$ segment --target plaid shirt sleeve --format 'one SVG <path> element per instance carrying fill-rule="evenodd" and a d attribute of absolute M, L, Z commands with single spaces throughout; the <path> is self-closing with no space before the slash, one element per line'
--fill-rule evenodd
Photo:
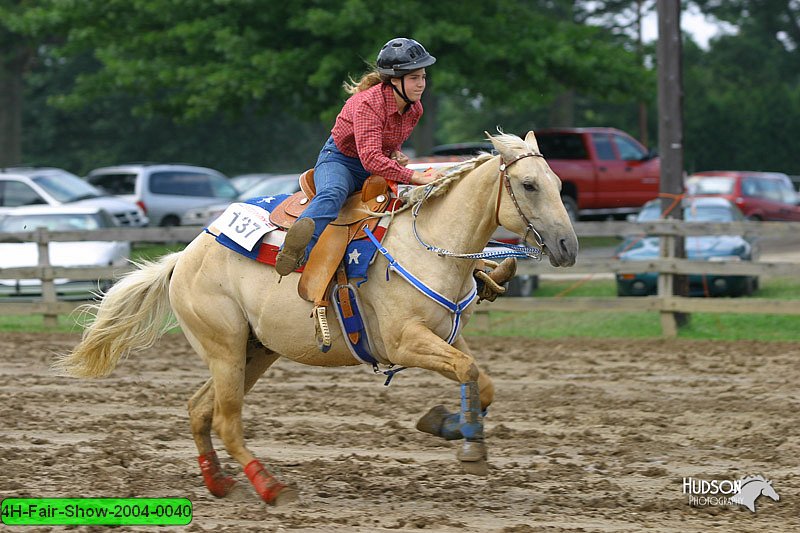
<path fill-rule="evenodd" d="M 357 106 L 353 123 L 355 143 L 359 157 L 365 169 L 371 173 L 382 176 L 388 180 L 409 184 L 413 175 L 413 170 L 403 167 L 382 151 L 384 139 L 383 125 L 386 120 L 386 113 L 382 106 L 376 106 L 374 100 L 365 100 Z M 399 150 L 403 140 L 391 147 L 391 151 Z"/>

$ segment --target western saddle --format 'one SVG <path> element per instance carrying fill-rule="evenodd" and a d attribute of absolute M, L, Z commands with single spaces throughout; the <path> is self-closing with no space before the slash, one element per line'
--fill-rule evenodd
<path fill-rule="evenodd" d="M 363 230 L 366 225 L 372 232 L 381 220 L 371 213 L 384 211 L 390 202 L 389 187 L 384 177 L 372 175 L 366 180 L 361 190 L 348 198 L 338 217 L 326 227 L 310 254 L 301 276 L 298 286 L 298 293 L 304 299 L 314 303 L 316 307 L 329 305 L 328 288 L 344 256 L 347 246 L 352 240 L 367 237 Z M 290 228 L 308 205 L 316 193 L 313 177 L 314 170 L 310 169 L 300 176 L 301 190 L 294 194 L 271 213 L 270 221 L 280 227 L 286 229 Z"/>

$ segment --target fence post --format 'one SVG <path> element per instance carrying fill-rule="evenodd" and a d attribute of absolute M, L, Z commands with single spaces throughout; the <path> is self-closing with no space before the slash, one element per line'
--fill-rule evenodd
<path fill-rule="evenodd" d="M 674 286 L 674 274 L 670 273 L 658 272 L 657 295 L 659 299 L 661 309 L 660 314 L 662 333 L 663 336 L 671 338 L 677 337 L 678 331 L 678 323 L 674 312 L 666 310 L 664 304 L 667 298 L 673 296 Z M 660 256 L 662 260 L 675 258 L 675 244 L 673 235 L 660 235 Z"/>
<path fill-rule="evenodd" d="M 47 228 L 41 227 L 36 228 L 36 239 L 38 254 L 38 265 L 40 269 L 42 297 L 42 301 L 46 310 L 43 316 L 44 327 L 56 327 L 58 322 L 58 313 L 46 311 L 55 308 L 57 301 L 57 297 L 55 284 L 49 256 L 49 233 Z"/>

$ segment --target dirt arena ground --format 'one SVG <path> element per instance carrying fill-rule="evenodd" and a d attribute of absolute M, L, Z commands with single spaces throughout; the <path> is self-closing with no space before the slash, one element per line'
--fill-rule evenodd
<path fill-rule="evenodd" d="M 417 418 L 436 403 L 457 407 L 458 386 L 419 369 L 402 372 L 388 388 L 365 367 L 318 369 L 280 361 L 251 392 L 244 414 L 248 444 L 281 478 L 301 489 L 301 502 L 286 507 L 268 508 L 251 496 L 232 501 L 216 499 L 203 488 L 185 407 L 188 397 L 206 380 L 206 370 L 180 334 L 167 336 L 154 348 L 122 362 L 111 378 L 89 382 L 55 377 L 47 370 L 54 353 L 68 350 L 77 341 L 77 334 L 0 334 L 0 497 L 187 497 L 193 502 L 194 522 L 178 531 L 465 532 L 612 532 L 800 531 L 800 345 L 793 343 L 577 340 L 544 341 L 472 337 L 473 351 L 495 379 L 497 398 L 486 421 L 491 473 L 486 479 L 463 475 L 455 458 L 456 446 L 413 430 Z M 760 474 L 770 479 L 781 500 L 759 497 L 756 514 L 742 507 L 691 507 L 682 491 L 682 478 L 738 479 L 747 474 Z M 220 449 L 221 461 L 245 481 L 240 468 Z M 116 531 L 154 531 L 154 527 L 119 527 Z M 98 531 L 103 528 L 73 527 L 72 531 Z M 30 533 L 43 528 L 13 528 Z"/>

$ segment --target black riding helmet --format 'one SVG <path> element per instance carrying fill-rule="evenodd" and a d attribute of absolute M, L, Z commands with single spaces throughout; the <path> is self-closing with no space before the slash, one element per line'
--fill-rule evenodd
<path fill-rule="evenodd" d="M 413 71 L 433 65 L 436 61 L 435 57 L 429 54 L 423 46 L 413 39 L 398 37 L 389 41 L 381 48 L 376 61 L 377 70 L 382 75 L 391 78 L 401 78 L 402 92 L 392 85 L 395 92 L 408 104 L 412 103 L 406 94 L 404 76 Z"/>

